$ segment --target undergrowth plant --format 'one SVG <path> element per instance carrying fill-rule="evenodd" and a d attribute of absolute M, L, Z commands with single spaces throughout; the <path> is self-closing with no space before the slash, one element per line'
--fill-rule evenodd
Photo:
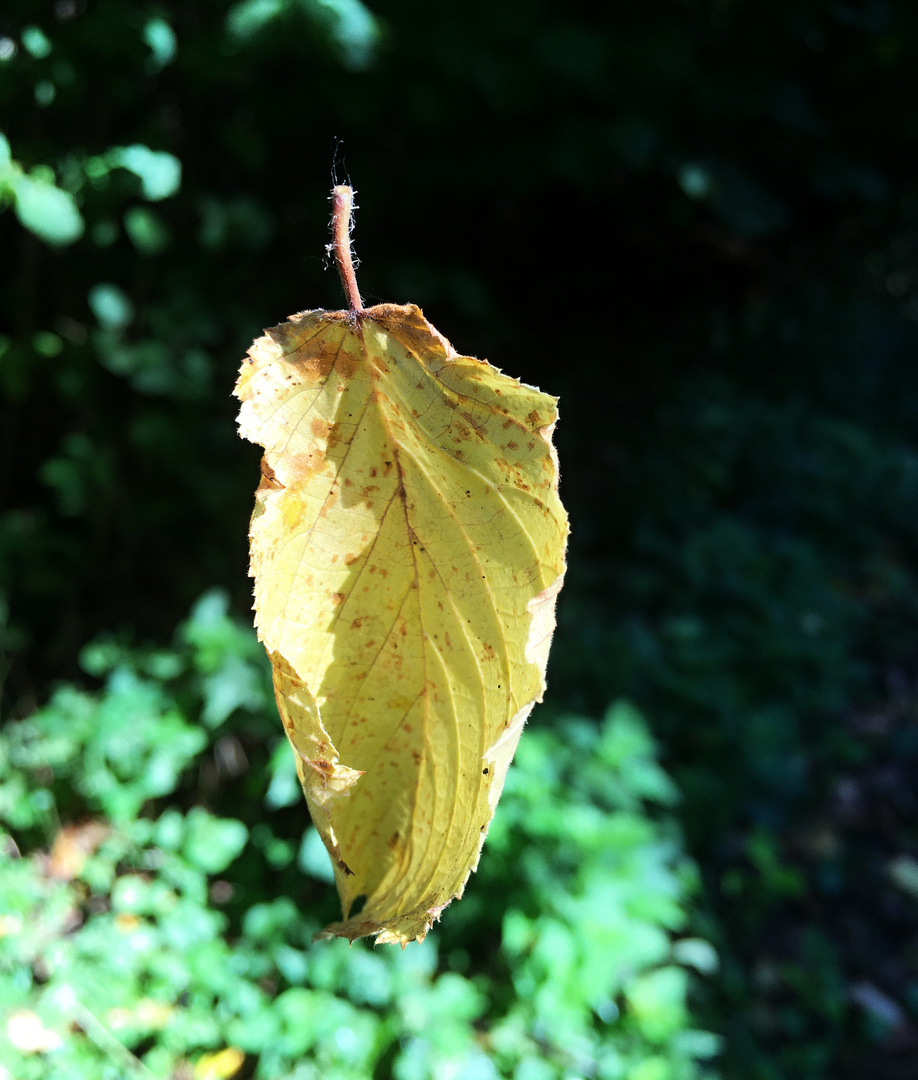
<path fill-rule="evenodd" d="M 46 707 L 0 732 L 0 819 L 4 854 L 0 874 L 0 1072 L 3 1079 L 157 1077 L 365 1080 L 369 1077 L 543 1080 L 695 1080 L 711 1076 L 719 1041 L 691 1024 L 691 981 L 714 970 L 718 961 L 709 943 L 686 935 L 688 905 L 698 880 L 670 814 L 677 792 L 658 762 L 646 724 L 630 706 L 618 702 L 600 721 L 568 715 L 532 727 L 523 740 L 484 857 L 453 920 L 405 951 L 311 940 L 330 910 L 331 868 L 318 836 L 305 820 L 293 763 L 273 714 L 265 658 L 253 635 L 228 617 L 226 597 L 213 591 L 200 600 L 168 649 L 135 649 L 108 639 L 86 648 L 81 661 L 100 688 L 60 687 Z"/>

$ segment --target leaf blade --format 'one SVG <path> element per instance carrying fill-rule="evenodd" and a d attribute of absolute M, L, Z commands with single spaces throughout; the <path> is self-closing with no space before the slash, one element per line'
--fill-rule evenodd
<path fill-rule="evenodd" d="M 421 939 L 444 906 L 461 891 L 478 857 L 522 724 L 542 692 L 555 597 L 563 576 L 567 521 L 557 496 L 557 462 L 550 442 L 557 401 L 475 359 L 459 356 L 413 306 L 380 305 L 360 314 L 305 312 L 258 339 L 239 377 L 240 433 L 266 448 L 251 534 L 257 629 L 270 653 L 283 657 L 296 678 L 313 693 L 323 729 L 347 768 L 362 775 L 333 806 L 330 851 L 353 872 L 335 871 L 346 919 L 327 932 L 352 937 L 374 932 L 380 942 Z M 347 918 L 358 896 L 368 897 L 360 916 Z M 314 819 L 324 814 L 303 782 Z"/>

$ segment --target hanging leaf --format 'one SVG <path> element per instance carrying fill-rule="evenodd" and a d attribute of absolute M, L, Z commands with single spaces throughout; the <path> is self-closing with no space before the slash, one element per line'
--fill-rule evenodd
<path fill-rule="evenodd" d="M 557 594 L 563 580 L 567 522 L 557 494 L 557 462 L 551 443 L 557 401 L 478 360 L 459 355 L 413 305 L 361 307 L 349 256 L 350 189 L 336 189 L 336 251 L 352 310 L 304 312 L 267 331 L 250 349 L 237 384 L 240 432 L 265 450 L 250 535 L 257 629 L 271 657 L 277 701 L 314 822 L 332 858 L 345 921 L 327 927 L 326 934 L 404 943 L 423 936 L 474 869 L 524 722 L 542 693 Z"/>

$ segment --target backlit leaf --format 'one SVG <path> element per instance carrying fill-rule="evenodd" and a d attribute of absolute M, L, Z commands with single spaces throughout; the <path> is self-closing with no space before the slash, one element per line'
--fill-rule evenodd
<path fill-rule="evenodd" d="M 272 659 L 276 696 L 312 816 L 333 861 L 345 919 L 325 933 L 395 942 L 422 938 L 474 869 L 525 719 L 542 694 L 556 598 L 564 572 L 567 521 L 557 495 L 557 463 L 550 441 L 557 400 L 500 373 L 485 362 L 458 355 L 414 306 L 383 305 L 349 312 L 309 311 L 267 331 L 251 348 L 238 380 L 241 434 L 265 449 L 250 536 L 257 629 Z"/>

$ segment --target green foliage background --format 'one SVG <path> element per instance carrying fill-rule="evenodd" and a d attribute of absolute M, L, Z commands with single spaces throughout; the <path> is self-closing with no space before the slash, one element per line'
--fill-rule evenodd
<path fill-rule="evenodd" d="M 710 1073 L 759 1080 L 912 1076 L 918 1017 L 918 921 L 916 457 L 916 13 L 908 3 L 663 0 L 637 5 L 393 1 L 368 7 L 357 0 L 247 0 L 234 4 L 9 0 L 0 19 L 0 634 L 4 647 L 0 814 L 8 834 L 0 884 L 0 993 L 8 1016 L 24 1009 L 67 1037 L 58 1048 L 26 1054 L 11 1075 L 121 1075 L 139 1057 L 156 1076 L 230 1068 L 201 1056 L 232 1046 L 245 1052 L 239 1075 L 606 1077 L 653 1080 Z M 562 397 L 559 454 L 574 533 L 546 704 L 528 732 L 478 875 L 429 943 L 400 955 L 307 942 L 334 903 L 294 788 L 248 622 L 245 537 L 258 452 L 236 440 L 230 391 L 238 360 L 256 333 L 301 308 L 340 306 L 338 282 L 324 267 L 330 170 L 338 138 L 358 194 L 359 277 L 366 300 L 414 301 L 457 346 Z M 76 875 L 54 877 L 54 838 L 90 820 L 109 829 Z"/>

